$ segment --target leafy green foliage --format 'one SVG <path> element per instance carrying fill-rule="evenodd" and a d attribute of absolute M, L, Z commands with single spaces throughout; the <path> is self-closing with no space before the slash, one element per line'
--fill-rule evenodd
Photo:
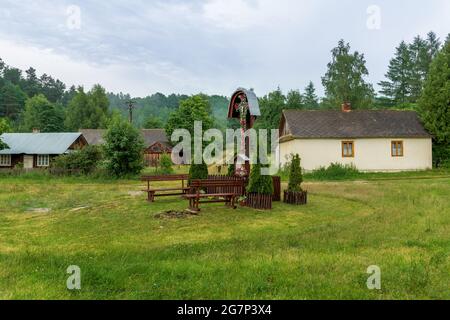
<path fill-rule="evenodd" d="M 422 119 L 426 128 L 433 136 L 435 144 L 434 154 L 435 156 L 435 164 L 439 165 L 440 162 L 449 160 L 447 151 L 450 145 L 450 42 L 447 42 L 445 46 L 437 56 L 431 66 L 429 75 L 425 84 L 422 96 L 419 101 L 419 108 Z"/>
<path fill-rule="evenodd" d="M 337 163 L 333 163 L 327 167 L 322 167 L 317 170 L 315 170 L 311 173 L 304 175 L 310 179 L 319 180 L 343 180 L 358 176 L 360 173 L 354 166 L 350 165 L 344 165 Z"/>
<path fill-rule="evenodd" d="M 11 127 L 7 118 L 0 118 L 0 136 L 4 133 L 9 132 L 11 131 Z M 1 137 L 0 140 L 0 150 L 2 150 L 8 148 L 8 145 L 1 140 Z"/>
<path fill-rule="evenodd" d="M 208 168 L 206 164 L 206 163 L 203 162 L 202 164 L 193 164 L 190 166 L 189 175 L 189 184 L 192 180 L 196 180 L 199 179 L 203 180 L 208 178 Z"/>
<path fill-rule="evenodd" d="M 328 65 L 328 69 L 324 77 L 322 77 L 322 83 L 325 89 L 327 103 L 335 108 L 340 108 L 342 103 L 349 101 L 354 109 L 363 109 L 369 107 L 373 100 L 374 92 L 372 85 L 366 82 L 365 79 L 369 74 L 366 66 L 366 62 L 363 54 L 356 52 L 351 53 L 351 49 L 349 44 L 344 42 L 344 40 L 340 40 L 337 47 L 332 50 L 332 60 Z"/>
<path fill-rule="evenodd" d="M 162 128 L 164 127 L 163 123 L 159 117 L 153 116 L 149 116 L 145 122 L 143 127 L 146 129 L 157 129 Z"/>
<path fill-rule="evenodd" d="M 166 175 L 172 174 L 174 171 L 172 166 L 173 164 L 171 158 L 169 154 L 163 154 L 160 159 L 160 170 L 161 174 Z"/>
<path fill-rule="evenodd" d="M 262 175 L 261 170 L 264 166 L 259 163 L 253 165 L 250 173 L 249 182 L 247 188 L 247 192 L 252 193 L 256 193 L 266 195 L 273 194 L 274 190 L 273 181 L 272 177 L 269 175 Z"/>
<path fill-rule="evenodd" d="M 172 137 L 171 136 L 174 130 L 179 129 L 185 129 L 189 131 L 192 137 L 194 137 L 194 121 L 202 121 L 204 131 L 205 131 L 213 127 L 213 120 L 210 115 L 211 115 L 211 108 L 209 103 L 203 95 L 194 95 L 185 100 L 181 101 L 180 106 L 177 110 L 170 114 L 168 121 L 165 128 L 168 137 Z"/>
<path fill-rule="evenodd" d="M 20 114 L 23 110 L 25 103 L 26 95 L 21 89 L 18 85 L 16 85 L 11 82 L 7 82 L 0 90 L 0 117 L 6 117 L 13 121 L 18 120 Z"/>
<path fill-rule="evenodd" d="M 104 138 L 105 140 L 104 151 L 106 162 L 106 168 L 111 174 L 117 177 L 139 174 L 143 167 L 143 155 L 144 143 L 139 131 L 123 118 L 115 117 L 109 126 Z"/>
<path fill-rule="evenodd" d="M 230 164 L 229 166 L 228 164 L 228 168 L 227 175 L 230 176 L 234 176 L 235 174 L 235 164 Z"/>
<path fill-rule="evenodd" d="M 108 110 L 109 102 L 104 89 L 100 85 L 96 85 L 87 93 L 85 93 L 83 88 L 79 87 L 76 94 L 69 103 L 65 123 L 66 127 L 70 130 L 77 131 L 82 128 L 85 129 L 93 129 L 104 128 L 106 125 L 108 117 Z"/>
<path fill-rule="evenodd" d="M 48 101 L 46 97 L 42 94 L 38 94 L 26 101 L 25 108 L 23 115 L 23 123 L 21 127 L 22 131 L 31 131 L 35 128 L 40 130 L 42 132 L 59 132 L 64 131 L 64 112 L 61 106 L 58 106 Z"/>
<path fill-rule="evenodd" d="M 87 146 L 82 149 L 72 152 L 68 154 L 59 156 L 52 161 L 52 167 L 69 171 L 72 170 L 81 171 L 79 172 L 86 175 L 95 171 L 99 164 L 103 159 L 103 154 L 101 148 L 97 146 Z"/>
<path fill-rule="evenodd" d="M 301 192 L 302 190 L 301 185 L 303 181 L 302 171 L 300 162 L 300 156 L 297 154 L 292 157 L 292 158 L 290 166 L 290 170 L 288 187 L 288 191 L 293 192 Z"/>

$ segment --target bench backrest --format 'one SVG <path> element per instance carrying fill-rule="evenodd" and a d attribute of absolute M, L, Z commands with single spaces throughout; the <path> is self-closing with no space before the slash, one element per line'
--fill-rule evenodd
<path fill-rule="evenodd" d="M 205 189 L 208 194 L 232 193 L 242 195 L 244 192 L 244 184 L 243 180 L 228 180 L 230 179 L 222 180 L 216 179 L 214 180 L 195 180 L 191 181 L 190 185 L 191 189 L 197 190 L 201 189 Z"/>
<path fill-rule="evenodd" d="M 188 180 L 188 175 L 186 174 L 180 174 L 176 175 L 163 175 L 147 176 L 143 176 L 141 177 L 141 181 L 171 181 Z"/>

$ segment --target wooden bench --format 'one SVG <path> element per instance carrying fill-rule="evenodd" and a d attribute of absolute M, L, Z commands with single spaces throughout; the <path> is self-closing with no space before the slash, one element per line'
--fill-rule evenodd
<path fill-rule="evenodd" d="M 154 202 L 155 200 L 154 198 L 158 196 L 168 196 L 185 195 L 189 191 L 189 187 L 185 186 L 185 183 L 188 179 L 188 175 L 182 174 L 177 175 L 170 175 L 148 176 L 142 176 L 141 181 L 147 181 L 147 189 L 142 191 L 147 192 L 148 197 L 146 199 L 150 202 Z M 169 181 L 181 181 L 181 187 L 167 188 L 151 188 L 150 182 L 166 182 Z"/>
<path fill-rule="evenodd" d="M 193 212 L 200 212 L 199 203 L 215 203 L 224 202 L 226 205 L 236 209 L 235 203 L 237 198 L 243 194 L 244 185 L 243 180 L 193 180 L 190 185 L 190 189 L 189 193 L 183 196 L 189 200 L 189 210 Z"/>

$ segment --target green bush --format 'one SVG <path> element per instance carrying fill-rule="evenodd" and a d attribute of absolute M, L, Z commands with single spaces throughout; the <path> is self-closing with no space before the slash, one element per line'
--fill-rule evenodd
<path fill-rule="evenodd" d="M 203 162 L 202 164 L 193 164 L 190 166 L 189 175 L 189 184 L 190 184 L 192 180 L 201 179 L 203 180 L 208 178 L 208 168 L 206 164 L 206 163 Z"/>
<path fill-rule="evenodd" d="M 59 156 L 52 161 L 52 168 L 55 168 L 70 171 L 79 171 L 80 173 L 85 175 L 90 174 L 96 169 L 98 165 L 103 159 L 103 155 L 100 147 L 96 146 L 87 146 L 80 150 L 74 151 L 68 154 Z"/>
<path fill-rule="evenodd" d="M 329 167 L 325 168 L 326 167 L 321 167 L 321 168 L 310 173 L 305 176 L 311 179 L 322 180 L 340 180 L 355 177 L 361 174 L 353 165 L 344 165 L 337 163 L 332 163 Z"/>
<path fill-rule="evenodd" d="M 291 159 L 290 170 L 288 188 L 289 193 L 290 192 L 301 192 L 302 190 L 301 185 L 303 181 L 302 171 L 300 163 L 302 163 L 298 154 L 297 154 Z"/>
<path fill-rule="evenodd" d="M 435 168 L 450 168 L 450 146 L 434 143 L 433 146 L 433 164 Z"/>
<path fill-rule="evenodd" d="M 252 193 L 265 194 L 265 195 L 269 194 L 273 194 L 274 190 L 273 181 L 272 177 L 269 175 L 261 175 L 261 170 L 263 167 L 260 163 L 253 165 L 250 175 L 249 179 L 249 183 L 247 187 L 247 192 Z"/>
<path fill-rule="evenodd" d="M 143 155 L 144 143 L 138 130 L 125 120 L 119 117 L 117 117 L 112 120 L 104 137 L 105 140 L 104 151 L 106 162 L 106 168 L 109 173 L 117 177 L 123 177 L 129 175 L 136 175 L 140 173 L 144 166 Z"/>
<path fill-rule="evenodd" d="M 227 175 L 230 176 L 234 176 L 235 174 L 235 164 L 232 164 L 228 165 L 228 170 Z"/>
<path fill-rule="evenodd" d="M 160 159 L 160 170 L 161 174 L 166 175 L 172 174 L 174 171 L 172 167 L 172 161 L 170 155 L 166 154 L 163 154 Z"/>

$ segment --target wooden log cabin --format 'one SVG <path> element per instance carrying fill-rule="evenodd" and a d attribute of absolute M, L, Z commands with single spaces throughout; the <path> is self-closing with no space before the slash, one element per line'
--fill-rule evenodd
<path fill-rule="evenodd" d="M 81 133 L 36 133 L 6 133 L 0 136 L 1 140 L 9 147 L 0 151 L 0 169 L 12 169 L 19 165 L 26 169 L 42 168 L 46 168 L 50 166 L 52 159 L 63 154 L 67 154 L 73 150 L 77 150 L 81 149 L 87 145 L 87 141 Z"/>

